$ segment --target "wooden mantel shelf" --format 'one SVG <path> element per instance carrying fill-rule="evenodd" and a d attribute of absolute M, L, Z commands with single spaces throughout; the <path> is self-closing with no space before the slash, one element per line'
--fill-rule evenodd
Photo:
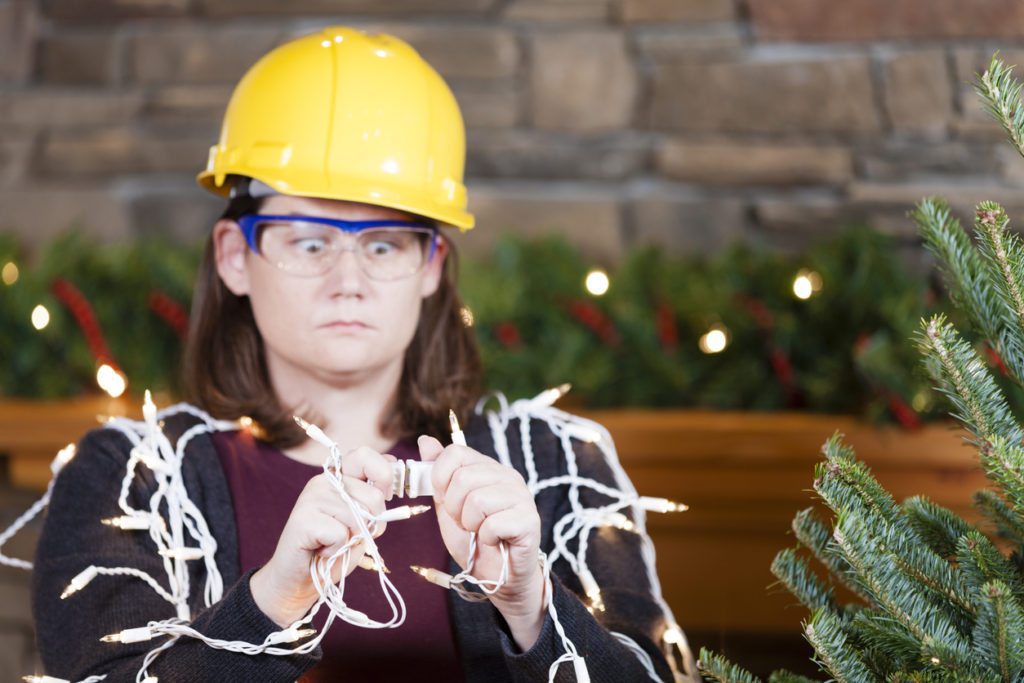
<path fill-rule="evenodd" d="M 755 413 L 628 409 L 584 412 L 606 426 L 613 436 L 623 465 L 641 492 L 687 502 L 691 509 L 685 514 L 649 515 L 649 525 L 658 553 L 658 564 L 664 592 L 684 628 L 719 632 L 731 630 L 797 632 L 804 611 L 792 608 L 794 600 L 780 591 L 765 590 L 774 580 L 767 569 L 775 552 L 794 543 L 788 527 L 794 513 L 814 502 L 809 491 L 822 444 L 837 429 L 898 500 L 922 493 L 968 518 L 977 519 L 969 503 L 972 492 L 988 484 L 978 467 L 976 454 L 963 444 L 963 432 L 950 424 L 929 425 L 911 433 L 894 427 L 874 427 L 851 417 L 792 413 Z M 97 415 L 141 415 L 141 406 L 124 400 L 91 398 L 52 402 L 0 401 L 0 454 L 6 454 L 13 484 L 42 490 L 49 478 L 49 463 L 56 451 L 97 424 Z"/>

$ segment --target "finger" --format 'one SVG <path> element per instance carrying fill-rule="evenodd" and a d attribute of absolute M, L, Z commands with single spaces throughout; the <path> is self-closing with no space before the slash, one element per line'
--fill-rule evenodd
<path fill-rule="evenodd" d="M 478 463 L 496 462 L 469 447 L 456 445 L 449 445 L 443 449 L 434 462 L 431 473 L 431 480 L 437 500 L 443 500 L 447 494 L 451 478 L 460 466 Z"/>
<path fill-rule="evenodd" d="M 347 476 L 370 482 L 384 493 L 386 499 L 391 497 L 392 489 L 393 470 L 389 461 L 381 454 L 366 446 L 351 450 L 342 459 L 342 473 Z"/>
<path fill-rule="evenodd" d="M 514 488 L 502 483 L 475 489 L 466 497 L 464 506 L 458 518 L 462 528 L 468 531 L 478 531 L 483 523 L 487 518 L 505 510 L 529 504 L 533 508 L 532 500 L 526 501 L 522 493 Z"/>
<path fill-rule="evenodd" d="M 351 497 L 360 503 L 373 515 L 379 515 L 385 510 L 385 494 L 377 487 L 367 482 L 362 480 L 344 476 L 343 479 L 345 489 Z M 336 496 L 336 500 L 340 503 L 344 504 L 343 500 Z"/>
<path fill-rule="evenodd" d="M 500 511 L 486 517 L 478 529 L 478 539 L 483 545 L 496 546 L 503 540 L 511 546 L 531 546 L 539 543 L 540 527 L 540 520 L 535 507 L 530 508 L 525 505 L 517 505 L 511 508 Z"/>
<path fill-rule="evenodd" d="M 433 437 L 426 435 L 421 435 L 417 440 L 417 444 L 419 451 L 421 460 L 428 462 L 434 461 L 440 454 L 444 448 L 440 441 Z"/>
<path fill-rule="evenodd" d="M 496 463 L 476 463 L 465 464 L 454 471 L 443 499 L 442 504 L 452 517 L 457 520 L 461 518 L 464 504 L 468 495 L 475 490 L 505 481 L 507 477 L 506 473 L 501 470 L 501 466 Z"/>
<path fill-rule="evenodd" d="M 351 537 L 351 531 L 348 525 L 334 516 L 323 511 L 318 510 L 313 512 L 306 520 L 306 524 L 300 534 L 300 545 L 305 551 L 314 552 L 323 557 L 328 557 L 347 543 Z"/>

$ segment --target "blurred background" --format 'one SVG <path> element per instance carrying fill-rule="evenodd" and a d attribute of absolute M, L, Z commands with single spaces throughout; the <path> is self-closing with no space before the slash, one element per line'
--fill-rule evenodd
<path fill-rule="evenodd" d="M 792 513 L 810 504 L 809 486 L 820 443 L 839 427 L 897 497 L 924 492 L 969 517 L 969 495 L 982 481 L 919 371 L 912 337 L 921 316 L 946 308 L 945 296 L 907 213 L 925 195 L 943 195 L 965 219 L 979 200 L 999 200 L 1013 216 L 1023 207 L 1024 164 L 974 96 L 971 83 L 997 49 L 1010 65 L 1024 58 L 1024 4 L 1004 0 L 554 0 L 0 0 L 0 452 L 4 459 L 0 522 L 5 527 L 40 494 L 54 450 L 95 424 L 96 413 L 132 412 L 146 386 L 170 399 L 198 245 L 224 206 L 195 186 L 234 83 L 257 58 L 282 41 L 337 23 L 397 34 L 417 48 L 451 85 L 466 118 L 470 207 L 479 227 L 456 240 L 463 257 L 467 324 L 477 327 L 493 386 L 518 397 L 567 380 L 578 387 L 567 405 L 607 424 L 640 491 L 686 501 L 691 512 L 651 521 L 665 593 L 691 643 L 723 650 L 758 673 L 780 665 L 812 674 L 795 600 L 769 587 L 771 556 L 794 541 L 786 534 Z M 0 571 L 0 680 L 14 680 L 36 668 L 25 572 Z M 5 554 L 30 557 L 36 524 L 5 547 Z"/>

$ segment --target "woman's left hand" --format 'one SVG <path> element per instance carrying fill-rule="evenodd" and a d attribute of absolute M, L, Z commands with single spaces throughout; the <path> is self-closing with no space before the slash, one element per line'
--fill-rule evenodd
<path fill-rule="evenodd" d="M 469 532 L 478 532 L 477 547 L 472 574 L 476 579 L 497 580 L 503 570 L 499 543 L 504 542 L 508 547 L 509 571 L 507 583 L 489 598 L 503 616 L 520 648 L 525 651 L 535 642 L 544 620 L 544 579 L 539 565 L 540 519 L 533 496 L 518 472 L 467 446 L 451 445 L 445 447 L 436 438 L 419 436 L 418 444 L 422 461 L 434 461 L 432 476 L 435 507 L 442 536 L 449 553 L 464 569 L 469 548 Z"/>

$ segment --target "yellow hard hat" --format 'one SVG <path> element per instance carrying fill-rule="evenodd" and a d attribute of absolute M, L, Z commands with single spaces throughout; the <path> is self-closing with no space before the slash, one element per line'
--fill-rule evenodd
<path fill-rule="evenodd" d="M 332 27 L 277 47 L 252 66 L 235 88 L 228 105 L 218 144 L 211 148 L 206 169 L 197 176 L 197 182 L 207 190 L 226 197 L 231 191 L 229 176 L 246 176 L 260 181 L 283 194 L 353 201 L 395 208 L 468 230 L 474 226 L 474 217 L 466 211 L 467 195 L 463 180 L 465 157 L 465 130 L 458 104 L 442 77 L 407 43 L 391 35 L 366 33 L 347 27 Z"/>

